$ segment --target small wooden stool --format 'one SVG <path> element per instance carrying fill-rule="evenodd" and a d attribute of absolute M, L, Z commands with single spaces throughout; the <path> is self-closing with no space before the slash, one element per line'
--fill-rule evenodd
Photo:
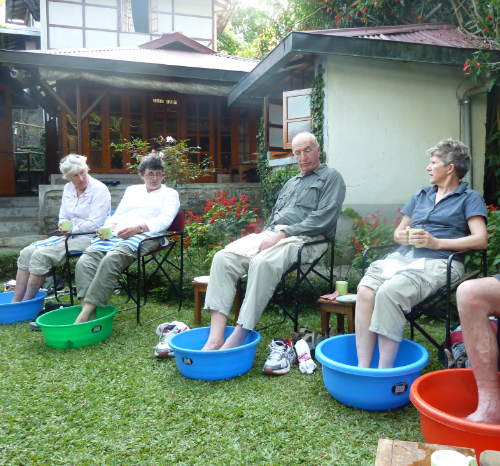
<path fill-rule="evenodd" d="M 355 323 L 354 325 L 355 310 L 356 302 L 338 302 L 337 300 L 329 301 L 321 298 L 317 301 L 320 305 L 321 318 L 322 334 L 324 336 L 329 326 L 330 313 L 336 314 L 337 320 L 337 329 L 344 329 L 344 316 L 347 315 L 348 333 L 355 333 Z"/>
<path fill-rule="evenodd" d="M 193 281 L 192 283 L 194 286 L 194 295 L 195 299 L 194 304 L 194 324 L 201 324 L 201 308 L 202 304 L 201 299 L 201 293 L 205 293 L 208 285 L 208 281 L 206 282 Z M 235 318 L 237 321 L 239 314 L 239 295 L 237 289 L 234 301 Z"/>

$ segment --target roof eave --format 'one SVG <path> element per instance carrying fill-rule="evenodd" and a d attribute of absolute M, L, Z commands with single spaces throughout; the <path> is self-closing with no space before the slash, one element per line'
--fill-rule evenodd
<path fill-rule="evenodd" d="M 241 80 L 229 94 L 228 99 L 229 105 L 238 104 L 241 97 L 259 97 L 264 96 L 266 91 L 262 86 L 266 81 L 297 54 L 330 55 L 338 55 L 393 60 L 397 60 L 448 65 L 461 65 L 470 58 L 473 51 L 478 49 L 462 48 L 392 41 L 315 34 L 315 35 L 302 32 L 292 32 L 258 65 Z M 490 54 L 494 60 L 500 61 L 500 52 L 492 50 Z M 252 92 L 258 89 L 257 93 Z"/>
<path fill-rule="evenodd" d="M 62 69 L 82 69 L 108 73 L 127 74 L 131 74 L 131 65 L 138 65 L 141 69 L 134 69 L 136 74 L 167 77 L 186 78 L 196 78 L 202 80 L 220 81 L 236 83 L 248 72 L 214 69 L 175 66 L 164 64 L 136 63 L 128 61 L 116 60 L 109 60 L 100 58 L 65 56 L 49 54 L 0 50 L 0 63 L 5 63 L 23 65 L 23 67 L 36 67 L 41 66 Z"/>

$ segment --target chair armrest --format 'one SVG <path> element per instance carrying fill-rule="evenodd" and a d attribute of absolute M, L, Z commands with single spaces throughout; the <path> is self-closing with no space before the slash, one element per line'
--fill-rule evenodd
<path fill-rule="evenodd" d="M 473 253 L 478 251 L 482 251 L 483 261 L 483 273 L 485 278 L 487 275 L 487 249 L 477 250 L 470 249 L 468 250 L 458 251 L 454 252 L 448 257 L 447 266 L 447 284 L 449 289 L 451 285 L 451 266 L 453 261 L 457 255 L 469 253 Z"/>
<path fill-rule="evenodd" d="M 391 244 L 375 246 L 368 247 L 364 252 L 363 254 L 362 265 L 362 276 L 364 276 L 366 265 L 367 254 L 371 251 L 381 249 L 396 248 L 402 245 L 395 243 L 391 243 Z"/>

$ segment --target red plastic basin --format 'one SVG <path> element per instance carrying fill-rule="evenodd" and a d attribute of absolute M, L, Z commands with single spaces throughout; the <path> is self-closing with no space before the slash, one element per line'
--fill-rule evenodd
<path fill-rule="evenodd" d="M 498 450 L 500 446 L 500 425 L 483 424 L 462 419 L 476 410 L 478 399 L 477 388 L 472 369 L 449 369 L 429 373 L 422 376 L 413 383 L 410 393 L 410 399 L 420 413 L 420 421 L 422 433 L 427 443 L 473 448 L 476 452 L 478 464 L 480 453 L 485 450 Z"/>

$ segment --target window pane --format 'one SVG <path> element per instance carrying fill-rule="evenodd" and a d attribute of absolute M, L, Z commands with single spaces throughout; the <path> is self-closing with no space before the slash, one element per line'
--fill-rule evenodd
<path fill-rule="evenodd" d="M 72 131 L 68 131 L 67 134 L 67 139 L 68 153 L 77 153 L 78 149 L 78 140 L 77 133 Z"/>
<path fill-rule="evenodd" d="M 201 151 L 205 151 L 209 152 L 210 150 L 210 138 L 208 137 L 201 137 L 199 138 L 200 142 Z"/>
<path fill-rule="evenodd" d="M 99 131 L 99 133 L 95 132 L 97 133 L 90 133 L 90 147 L 91 151 L 94 150 L 101 150 L 102 148 L 102 135 Z"/>
<path fill-rule="evenodd" d="M 200 102 L 199 105 L 199 116 L 202 117 L 209 117 L 209 103 L 207 102 Z"/>
<path fill-rule="evenodd" d="M 239 108 L 239 116 L 244 118 L 248 118 L 249 110 L 248 108 Z"/>
<path fill-rule="evenodd" d="M 70 91 L 66 93 L 66 103 L 71 110 L 76 111 L 76 93 L 71 91 Z"/>
<path fill-rule="evenodd" d="M 249 138 L 240 138 L 239 145 L 239 152 L 242 153 L 249 153 Z"/>
<path fill-rule="evenodd" d="M 231 108 L 226 105 L 227 104 L 221 103 L 220 108 L 221 116 L 224 117 L 231 117 Z"/>
<path fill-rule="evenodd" d="M 101 114 L 99 113 L 91 113 L 88 118 L 89 124 L 89 131 L 100 131 L 101 129 Z"/>
<path fill-rule="evenodd" d="M 153 112 L 158 113 L 163 113 L 165 109 L 165 100 L 163 99 L 153 99 L 153 103 L 152 108 L 153 106 Z"/>
<path fill-rule="evenodd" d="M 302 132 L 310 132 L 311 128 L 311 120 L 306 120 L 302 121 L 292 122 L 288 123 L 288 129 L 287 140 L 291 145 L 291 142 L 296 135 Z"/>
<path fill-rule="evenodd" d="M 154 133 L 158 133 L 162 134 L 165 132 L 164 123 L 164 119 L 162 118 L 157 118 L 155 117 L 153 121 L 153 129 Z"/>
<path fill-rule="evenodd" d="M 269 145 L 273 147 L 283 147 L 283 129 L 281 128 L 270 128 L 269 131 Z"/>
<path fill-rule="evenodd" d="M 0 117 L 5 117 L 7 116 L 6 105 L 6 95 L 5 91 L 1 90 L 0 91 Z"/>
<path fill-rule="evenodd" d="M 229 136 L 221 136 L 221 152 L 231 152 L 231 137 Z"/>
<path fill-rule="evenodd" d="M 190 134 L 197 134 L 197 120 L 195 119 L 188 119 L 187 122 L 187 133 Z"/>
<path fill-rule="evenodd" d="M 122 119 L 121 115 L 110 115 L 110 131 L 122 131 Z"/>
<path fill-rule="evenodd" d="M 221 133 L 224 134 L 231 134 L 231 120 L 229 119 L 222 119 L 221 122 Z"/>
<path fill-rule="evenodd" d="M 114 151 L 110 153 L 111 159 L 111 169 L 123 169 L 123 156 L 122 152 L 117 152 L 119 151 L 114 152 Z"/>
<path fill-rule="evenodd" d="M 140 116 L 131 116 L 130 120 L 131 132 L 140 132 L 142 133 L 143 126 L 142 123 L 142 117 Z"/>
<path fill-rule="evenodd" d="M 192 101 L 188 101 L 187 104 L 187 116 L 195 116 L 197 115 L 196 110 L 196 102 Z"/>
<path fill-rule="evenodd" d="M 88 96 L 88 108 L 96 101 L 99 96 L 99 94 L 89 93 Z M 102 99 L 96 106 L 96 107 L 92 110 L 97 112 L 101 111 L 101 105 Z"/>
<path fill-rule="evenodd" d="M 202 166 L 203 162 L 206 162 L 206 165 L 209 166 L 208 162 L 210 158 L 210 155 L 208 154 L 200 154 L 200 166 Z"/>
<path fill-rule="evenodd" d="M 110 133 L 110 143 L 119 144 L 121 144 L 123 141 L 122 137 L 122 133 L 114 132 L 112 133 Z"/>
<path fill-rule="evenodd" d="M 166 103 L 166 110 L 168 114 L 176 114 L 178 109 L 177 105 L 178 105 L 176 100 L 167 100 Z"/>
<path fill-rule="evenodd" d="M 131 95 L 130 98 L 130 112 L 133 113 L 142 113 L 142 97 L 137 95 Z"/>
<path fill-rule="evenodd" d="M 122 110 L 122 102 L 121 95 L 117 95 L 111 94 L 109 97 L 109 111 L 112 112 L 121 112 Z"/>
<path fill-rule="evenodd" d="M 249 134 L 249 124 L 248 120 L 240 120 L 239 123 L 239 135 L 241 136 L 245 136 Z"/>
<path fill-rule="evenodd" d="M 102 157 L 102 152 L 100 151 L 91 151 L 90 154 L 90 164 L 91 168 L 96 169 L 101 169 L 103 168 Z"/>
<path fill-rule="evenodd" d="M 168 118 L 167 121 L 167 135 L 176 135 L 177 133 L 177 119 Z"/>
<path fill-rule="evenodd" d="M 239 159 L 240 163 L 245 163 L 249 161 L 249 154 L 247 153 L 240 153 L 239 155 Z"/>
<path fill-rule="evenodd" d="M 187 140 L 188 147 L 197 147 L 198 145 L 198 138 L 194 136 L 195 137 L 189 137 Z"/>
<path fill-rule="evenodd" d="M 198 164 L 198 154 L 189 154 L 189 159 L 190 163 Z"/>
<path fill-rule="evenodd" d="M 229 170 L 231 163 L 231 155 L 229 154 L 222 154 L 221 157 L 221 168 L 224 170 Z"/>
<path fill-rule="evenodd" d="M 271 124 L 282 125 L 283 125 L 283 106 L 281 105 L 270 104 L 269 107 L 269 120 Z"/>
<path fill-rule="evenodd" d="M 77 130 L 77 122 L 71 116 L 67 114 L 66 119 L 67 117 L 67 130 Z"/>
<path fill-rule="evenodd" d="M 304 95 L 300 96 L 296 96 L 287 98 L 288 106 L 287 111 L 288 119 L 301 118 L 309 117 L 311 115 L 309 99 L 309 95 Z"/>
<path fill-rule="evenodd" d="M 202 134 L 209 134 L 209 120 L 201 120 L 200 118 L 199 123 L 199 133 Z"/>

